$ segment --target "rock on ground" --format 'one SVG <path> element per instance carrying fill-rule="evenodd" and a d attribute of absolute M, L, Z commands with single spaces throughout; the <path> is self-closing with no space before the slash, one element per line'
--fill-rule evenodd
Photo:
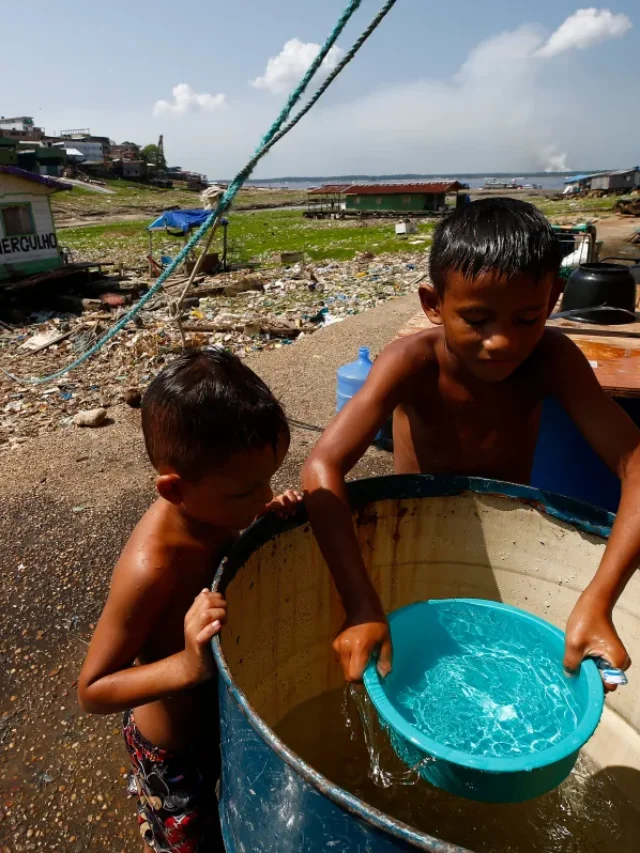
<path fill-rule="evenodd" d="M 79 412 L 74 416 L 73 421 L 76 426 L 83 427 L 97 427 L 102 425 L 105 423 L 107 416 L 107 411 L 103 408 L 94 408 L 96 409 L 87 410 Z"/>

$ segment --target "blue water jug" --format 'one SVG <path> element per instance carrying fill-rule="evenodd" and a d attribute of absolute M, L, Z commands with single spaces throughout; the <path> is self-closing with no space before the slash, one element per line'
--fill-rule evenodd
<path fill-rule="evenodd" d="M 370 357 L 370 350 L 366 347 L 361 347 L 358 352 L 358 360 L 340 367 L 337 372 L 337 398 L 336 411 L 339 412 L 350 399 L 354 396 L 364 383 L 371 369 L 373 363 Z"/>

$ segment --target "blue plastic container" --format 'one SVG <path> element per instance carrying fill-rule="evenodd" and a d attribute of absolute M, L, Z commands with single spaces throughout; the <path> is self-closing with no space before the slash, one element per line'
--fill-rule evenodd
<path fill-rule="evenodd" d="M 373 365 L 370 355 L 370 350 L 366 347 L 360 347 L 358 353 L 358 359 L 339 368 L 337 372 L 337 396 L 336 411 L 339 413 L 344 406 L 360 389 L 364 383 Z"/>
<path fill-rule="evenodd" d="M 593 661 L 584 661 L 579 675 L 565 682 L 569 689 L 575 716 L 567 714 L 567 731 L 553 743 L 516 755 L 487 755 L 484 750 L 463 751 L 437 738 L 437 728 L 446 729 L 450 715 L 436 722 L 429 735 L 417 725 L 413 714 L 402 697 L 413 689 L 418 691 L 427 671 L 441 662 L 454 673 L 458 662 L 468 661 L 470 646 L 460 642 L 461 636 L 471 640 L 471 648 L 501 646 L 505 637 L 513 637 L 516 648 L 520 644 L 539 660 L 546 655 L 554 664 L 543 673 L 550 688 L 541 692 L 545 702 L 563 675 L 561 665 L 564 647 L 564 635 L 560 630 L 541 619 L 512 606 L 476 599 L 441 599 L 421 602 L 395 611 L 389 618 L 394 650 L 394 667 L 387 679 L 381 680 L 373 662 L 367 667 L 364 683 L 398 756 L 431 784 L 460 796 L 484 802 L 518 802 L 534 798 L 555 788 L 569 775 L 583 746 L 593 734 L 602 714 L 604 696 L 601 678 Z M 516 714 L 515 707 L 528 714 L 533 713 L 529 706 L 530 694 L 518 691 L 517 667 L 495 672 L 495 685 L 485 676 L 480 688 L 496 698 L 496 708 L 509 694 L 509 714 Z M 530 719 L 534 731 L 543 730 L 552 712 L 553 706 L 538 705 L 539 719 Z M 462 682 L 465 691 L 478 690 L 480 684 L 475 671 Z M 465 701 L 461 690 L 460 715 Z M 461 684 L 452 677 L 451 685 Z"/>
<path fill-rule="evenodd" d="M 358 360 L 340 367 L 337 372 L 337 393 L 336 412 L 340 412 L 346 404 L 360 389 L 364 383 L 373 365 L 368 347 L 360 347 L 358 353 Z M 378 444 L 391 438 L 392 426 L 392 419 L 375 435 L 374 443 Z M 389 450 L 393 448 L 381 445 L 385 449 Z"/>
<path fill-rule="evenodd" d="M 572 497 L 603 508 L 611 512 L 616 512 L 619 504 L 621 488 L 619 479 L 609 469 L 587 442 L 571 419 L 555 399 L 547 398 L 544 402 L 531 475 L 531 485 L 539 489 Z"/>

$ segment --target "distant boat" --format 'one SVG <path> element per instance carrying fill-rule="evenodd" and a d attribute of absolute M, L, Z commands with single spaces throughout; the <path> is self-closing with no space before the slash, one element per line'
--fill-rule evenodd
<path fill-rule="evenodd" d="M 535 184 L 523 184 L 524 178 L 513 177 L 510 182 L 493 178 L 486 178 L 481 190 L 500 190 L 531 189 L 537 189 L 542 188 Z"/>
<path fill-rule="evenodd" d="M 505 181 L 501 181 L 495 178 L 486 178 L 484 184 L 481 189 L 484 190 L 492 190 L 513 188 L 514 184 Z"/>

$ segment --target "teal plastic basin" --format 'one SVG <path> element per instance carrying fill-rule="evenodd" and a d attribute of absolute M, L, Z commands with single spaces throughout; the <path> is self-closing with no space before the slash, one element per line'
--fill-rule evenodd
<path fill-rule="evenodd" d="M 372 660 L 365 673 L 364 685 L 398 756 L 431 784 L 460 796 L 484 802 L 519 802 L 539 796 L 558 786 L 571 772 L 581 748 L 594 733 L 603 711 L 604 693 L 601 679 L 594 662 L 586 660 L 577 676 L 567 677 L 562 670 L 564 635 L 558 628 L 518 608 L 490 601 L 471 599 L 443 599 L 420 602 L 390 613 L 389 621 L 394 650 L 394 667 L 387 679 L 381 679 Z"/>

